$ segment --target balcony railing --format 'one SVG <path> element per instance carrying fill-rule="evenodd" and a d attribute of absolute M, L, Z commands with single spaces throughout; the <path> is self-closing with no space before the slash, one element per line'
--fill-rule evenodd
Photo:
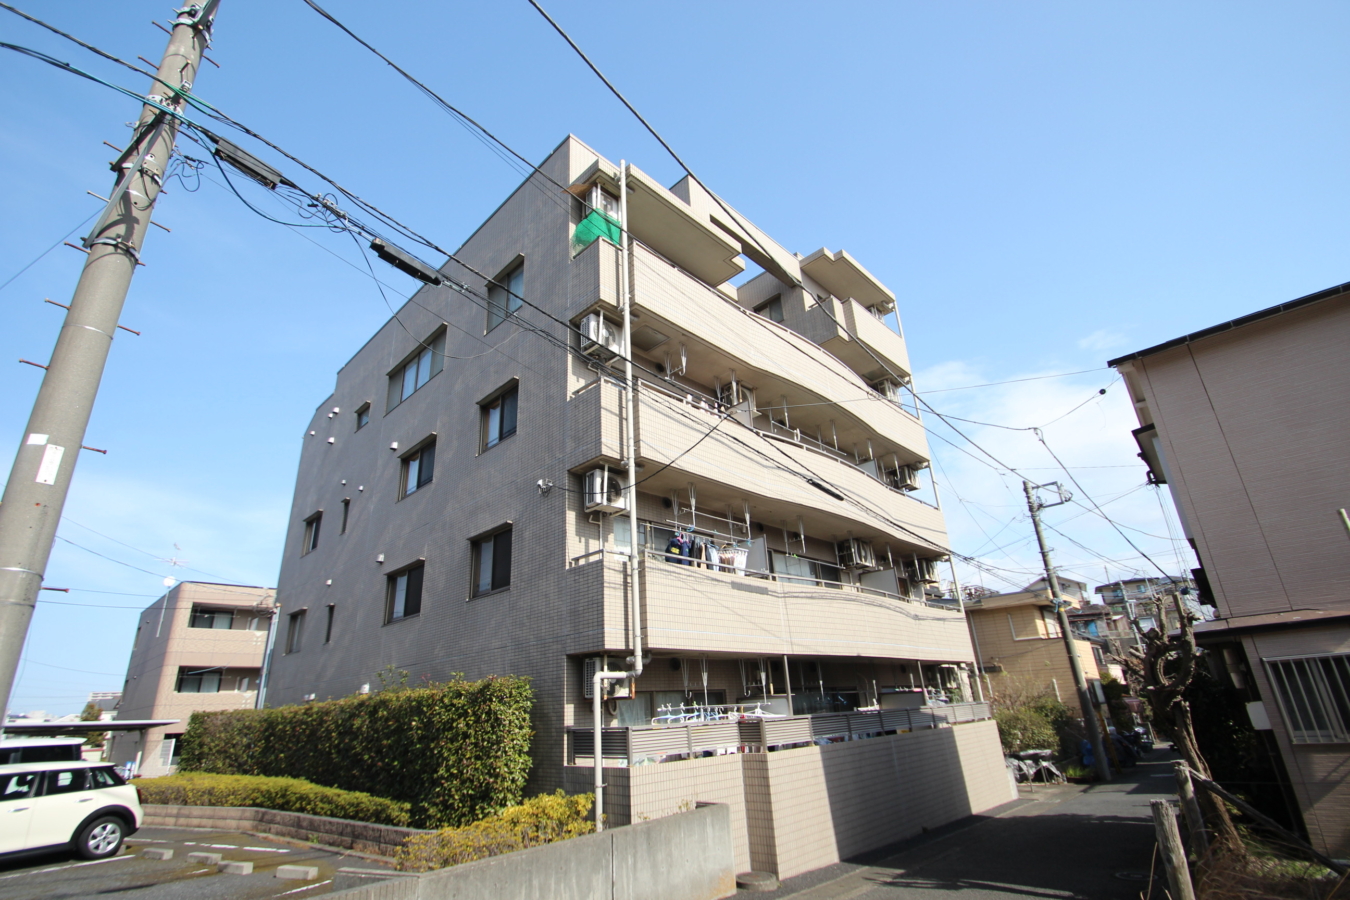
<path fill-rule="evenodd" d="M 778 584 L 815 586 L 838 591 L 842 594 L 851 594 L 864 596 L 882 604 L 900 604 L 924 606 L 949 612 L 960 612 L 962 608 L 954 602 L 940 603 L 917 597 L 901 595 L 855 583 L 832 581 L 799 574 L 778 573 L 717 562 L 704 561 L 652 549 L 643 547 L 642 555 L 648 566 L 654 561 L 670 565 L 697 566 L 705 573 L 764 580 Z M 626 551 L 601 548 L 570 558 L 566 566 L 571 568 L 610 561 L 621 563 L 629 557 Z M 648 534 L 653 526 L 649 523 L 642 523 Z"/>
<path fill-rule="evenodd" d="M 811 745 L 864 739 L 991 719 L 991 711 L 988 703 L 964 703 L 932 707 L 768 718 L 744 716 L 734 721 L 688 723 L 663 725 L 611 727 L 602 730 L 601 753 L 604 759 L 619 760 L 627 766 L 683 760 L 706 756 L 753 752 L 771 752 Z M 576 766 L 578 757 L 593 759 L 594 731 L 581 725 L 567 728 L 567 764 Z"/>
<path fill-rule="evenodd" d="M 761 436 L 794 445 L 837 462 L 845 463 L 867 475 L 896 494 L 933 509 L 937 508 L 898 487 L 890 480 L 878 476 L 882 469 L 872 460 L 859 461 L 848 453 L 832 445 L 822 437 L 781 423 L 774 418 L 775 407 L 760 408 L 752 423 L 748 423 L 716 398 L 684 385 L 673 385 L 640 378 L 640 391 L 652 391 L 714 416 L 733 415 Z M 873 391 L 878 401 L 892 404 L 908 415 L 913 415 L 898 403 Z"/>

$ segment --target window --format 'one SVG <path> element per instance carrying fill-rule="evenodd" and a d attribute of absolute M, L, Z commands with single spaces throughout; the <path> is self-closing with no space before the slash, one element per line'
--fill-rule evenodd
<path fill-rule="evenodd" d="M 327 644 L 331 642 L 332 638 L 335 613 L 335 604 L 328 604 L 326 608 L 327 612 L 326 617 L 326 623 L 324 643 Z"/>
<path fill-rule="evenodd" d="M 356 409 L 355 413 L 356 419 L 356 429 L 358 431 L 369 423 L 370 419 L 370 410 L 371 406 L 368 401 Z"/>
<path fill-rule="evenodd" d="M 389 375 L 387 402 L 387 412 L 394 409 L 443 369 L 445 336 L 442 332 L 425 341 L 417 353 Z"/>
<path fill-rule="evenodd" d="M 70 770 L 50 771 L 46 772 L 44 796 L 77 792 L 88 789 L 87 770 L 82 768 Z"/>
<path fill-rule="evenodd" d="M 115 769 L 108 767 L 108 768 L 89 769 L 90 780 L 93 788 L 97 789 L 120 786 L 126 783 L 117 773 Z"/>
<path fill-rule="evenodd" d="M 435 451 L 435 442 L 433 440 L 424 444 L 403 458 L 402 464 L 401 497 L 406 497 L 432 482 L 434 473 Z"/>
<path fill-rule="evenodd" d="M 487 331 L 492 331 L 510 315 L 521 308 L 523 295 L 523 264 L 516 266 L 508 272 L 504 273 L 488 286 L 488 316 Z"/>
<path fill-rule="evenodd" d="M 179 674 L 175 690 L 179 693 L 220 693 L 221 673 L 219 669 L 205 669 L 184 667 L 179 669 Z"/>
<path fill-rule="evenodd" d="M 349 520 L 350 502 L 350 498 L 344 498 L 341 502 L 341 517 L 340 534 L 346 533 Z"/>
<path fill-rule="evenodd" d="M 288 626 L 285 649 L 286 654 L 298 652 L 301 648 L 302 633 L 305 621 L 306 609 L 288 615 Z"/>
<path fill-rule="evenodd" d="M 402 571 L 388 576 L 385 624 L 418 615 L 421 609 L 424 566 L 419 564 Z"/>
<path fill-rule="evenodd" d="M 1270 660 L 1266 660 L 1267 668 L 1293 743 L 1342 743 L 1350 741 L 1350 654 Z"/>
<path fill-rule="evenodd" d="M 161 766 L 166 767 L 178 766 L 181 759 L 181 743 L 182 733 L 168 733 L 163 736 L 159 753 Z M 101 784 L 98 786 L 106 786 Z"/>
<path fill-rule="evenodd" d="M 302 555 L 306 555 L 317 548 L 319 538 L 322 515 L 321 511 L 315 513 L 305 520 L 305 526 L 302 545 Z"/>
<path fill-rule="evenodd" d="M 26 799 L 32 796 L 40 773 L 36 772 L 28 772 L 9 775 L 0 775 L 0 802 Z"/>
<path fill-rule="evenodd" d="M 777 295 L 762 303 L 754 308 L 754 312 L 775 322 L 782 323 L 784 320 L 781 297 Z"/>
<path fill-rule="evenodd" d="M 512 530 L 508 528 L 473 541 L 473 595 L 477 596 L 509 587 L 512 549 Z"/>
<path fill-rule="evenodd" d="M 489 449 L 516 433 L 518 398 L 518 387 L 514 385 L 482 405 L 482 449 Z"/>
<path fill-rule="evenodd" d="M 228 630 L 233 627 L 235 612 L 231 610 L 216 610 L 193 606 L 189 626 L 193 628 L 199 628 Z"/>

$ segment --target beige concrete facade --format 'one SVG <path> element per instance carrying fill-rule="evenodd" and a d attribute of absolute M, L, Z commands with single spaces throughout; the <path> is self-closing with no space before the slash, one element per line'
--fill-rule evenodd
<path fill-rule="evenodd" d="M 1042 694 L 1052 695 L 1076 709 L 1076 695 L 1071 666 L 1049 592 L 1026 591 L 980 598 L 967 606 L 967 614 L 979 653 L 979 661 L 995 694 L 1024 697 Z M 1090 640 L 1075 637 L 1074 644 L 1082 670 L 1088 679 L 1101 678 L 1101 672 Z"/>
<path fill-rule="evenodd" d="M 1170 488 L 1187 536 L 1201 561 L 1200 588 L 1211 592 L 1219 617 L 1196 627 L 1201 641 L 1224 660 L 1234 685 L 1255 705 L 1253 723 L 1271 736 L 1287 772 L 1310 837 L 1325 853 L 1350 857 L 1350 789 L 1344 776 L 1350 761 L 1350 683 L 1340 676 L 1350 653 L 1350 540 L 1341 510 L 1350 506 L 1350 403 L 1350 372 L 1343 364 L 1350 341 L 1350 286 L 1342 285 L 1111 362 L 1126 378 L 1142 425 L 1135 435 L 1155 477 Z M 1276 672 L 1285 672 L 1284 689 L 1275 688 Z"/>
<path fill-rule="evenodd" d="M 651 658 L 629 697 L 606 703 L 606 725 L 647 724 L 662 705 L 726 706 L 774 704 L 800 713 L 881 703 L 890 694 L 919 694 L 933 702 L 969 700 L 970 641 L 960 608 L 926 603 L 923 593 L 947 542 L 941 513 L 924 493 L 928 448 L 922 424 L 903 401 L 909 361 L 904 339 L 882 320 L 894 307 L 894 295 L 842 250 L 793 255 L 687 181 L 666 189 L 635 168 L 628 170 L 629 214 L 635 421 L 628 421 L 622 361 L 584 341 L 575 329 L 594 313 L 618 327 L 624 291 L 622 251 L 605 237 L 582 246 L 578 228 L 600 214 L 581 202 L 599 188 L 617 194 L 618 167 L 569 137 L 513 195 L 459 249 L 442 272 L 466 288 L 426 287 L 346 363 L 307 427 L 279 585 L 282 627 L 299 616 L 307 639 L 293 650 L 279 633 L 266 700 L 273 705 L 342 696 L 361 689 L 389 664 L 418 680 L 511 673 L 531 676 L 536 696 L 533 791 L 565 785 L 565 728 L 590 721 L 586 661 L 605 656 L 611 668 L 632 665 L 634 581 L 642 593 L 641 645 Z M 633 570 L 629 518 L 586 507 L 586 478 L 597 469 L 621 485 L 636 477 L 640 560 Z M 668 540 L 680 528 L 739 557 L 738 564 L 666 558 Z M 484 539 L 510 531 L 509 582 L 478 589 Z M 522 284 L 520 318 L 491 319 L 482 297 L 498 294 L 477 274 Z M 403 398 L 402 375 L 427 347 L 444 347 L 423 383 Z M 417 614 L 394 614 L 400 574 L 422 573 Z M 514 390 L 516 430 L 495 440 L 489 407 Z M 434 442 L 434 479 L 409 492 L 409 463 Z M 766 270 L 737 288 L 729 283 L 750 261 Z M 630 476 L 621 463 L 629 436 L 636 442 L 637 471 Z M 964 815 L 970 797 L 952 788 L 951 816 Z"/>
<path fill-rule="evenodd" d="M 176 738 L 182 734 L 192 712 L 253 708 L 268 640 L 275 589 L 239 585 L 183 582 L 175 586 L 140 615 L 123 691 L 114 718 L 124 720 L 179 719 L 179 724 L 147 730 L 143 744 L 139 733 L 113 733 L 108 759 L 117 763 L 138 762 L 138 772 L 150 778 L 176 770 Z"/>

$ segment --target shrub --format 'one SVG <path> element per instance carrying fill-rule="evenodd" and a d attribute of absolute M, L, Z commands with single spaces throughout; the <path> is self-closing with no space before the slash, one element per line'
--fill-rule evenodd
<path fill-rule="evenodd" d="M 1061 742 L 1050 719 L 1040 711 L 1026 707 L 1015 709 L 1001 709 L 995 711 L 994 716 L 1005 755 L 1036 749 L 1056 750 Z"/>
<path fill-rule="evenodd" d="M 182 774 L 149 779 L 139 779 L 135 782 L 145 803 L 195 806 L 254 807 L 388 825 L 407 826 L 410 819 L 410 804 L 362 793 L 318 786 L 300 779 L 235 775 Z"/>
<path fill-rule="evenodd" d="M 429 835 L 413 835 L 395 854 L 397 869 L 408 871 L 425 871 L 446 867 L 567 839 L 592 832 L 595 825 L 587 818 L 593 803 L 593 794 L 565 796 L 561 789 L 555 793 L 539 795 L 488 818 L 464 827 L 444 829 Z"/>
<path fill-rule="evenodd" d="M 411 823 L 424 828 L 472 823 L 520 802 L 529 767 L 531 689 L 527 679 L 508 675 L 471 682 L 460 679 L 423 688 L 392 690 L 324 702 L 271 709 L 194 713 L 184 734 L 180 771 L 299 778 L 318 784 L 411 803 Z"/>

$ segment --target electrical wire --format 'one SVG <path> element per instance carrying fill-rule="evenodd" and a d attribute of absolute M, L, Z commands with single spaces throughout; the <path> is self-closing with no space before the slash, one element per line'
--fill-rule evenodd
<path fill-rule="evenodd" d="M 178 94 L 186 98 L 197 108 L 206 111 L 212 118 L 230 125 L 260 141 L 303 167 L 337 189 L 341 193 L 350 199 L 363 209 L 368 211 L 403 235 L 431 249 L 436 250 L 482 279 L 489 284 L 496 284 L 495 280 L 488 277 L 474 268 L 438 246 L 434 242 L 405 226 L 378 208 L 346 189 L 311 166 L 304 162 L 240 123 L 234 120 L 187 92 L 176 89 Z M 534 0 L 529 0 L 535 7 L 565 39 L 595 73 L 606 85 L 642 123 L 648 130 L 695 182 L 699 184 L 723 210 L 729 216 L 735 219 L 739 218 L 727 208 L 717 196 L 706 187 L 680 158 L 669 145 L 608 80 L 561 28 Z M 452 112 L 473 124 L 499 144 L 504 147 L 506 146 L 492 136 L 470 119 L 461 113 L 414 79 L 368 44 L 360 39 L 321 9 L 311 2 L 306 0 L 306 2 L 345 31 L 383 59 L 403 75 L 421 88 L 437 102 L 448 108 Z M 68 64 L 53 59 L 43 54 L 13 45 L 5 44 L 0 44 L 0 47 L 14 50 L 32 56 L 55 66 L 62 68 L 110 87 L 144 102 L 148 101 L 131 91 L 109 83 L 83 72 Z M 925 406 L 954 431 L 991 460 L 1008 471 L 1016 473 L 1015 469 L 999 460 L 949 422 L 929 404 L 916 394 L 916 399 L 920 400 Z M 243 197 L 229 180 L 229 176 L 224 171 L 217 158 L 216 163 L 233 192 L 253 211 L 263 217 L 288 227 L 306 227 L 276 219 L 263 213 L 251 204 Z M 536 305 L 525 299 L 513 294 L 511 296 L 516 297 L 524 304 L 530 306 L 569 330 L 579 332 L 579 330 Z M 570 342 L 559 342 L 556 337 L 541 329 L 535 328 L 535 333 L 558 344 L 568 351 L 573 351 Z M 165 110 L 172 113 L 178 118 L 199 129 L 210 139 L 215 140 L 214 135 L 172 110 Z M 771 256 L 747 228 L 747 235 L 767 257 Z M 82 42 L 76 41 L 87 48 L 115 61 L 122 62 L 114 57 Z M 911 530 L 900 526 L 926 544 L 932 543 Z M 807 481 L 817 487 L 821 487 L 822 482 L 807 477 Z M 330 219 L 323 225 L 309 227 L 334 227 L 335 223 Z M 375 234 L 374 229 L 365 226 L 360 229 L 367 234 Z M 720 424 L 720 422 L 708 431 L 700 440 L 706 439 Z M 471 293 L 467 289 L 467 285 L 460 285 L 461 293 Z M 320 202 L 320 208 L 331 208 L 330 204 Z M 348 214 L 341 214 L 345 224 L 349 219 Z M 511 150 L 512 154 L 523 161 L 525 159 Z M 103 557 L 124 565 L 129 565 L 107 557 Z M 746 228 L 745 223 L 738 221 L 742 228 Z M 514 311 L 508 311 L 508 316 L 514 316 Z M 96 555 L 103 556 L 95 551 L 88 551 Z M 478 295 L 482 299 L 490 303 L 490 298 L 482 298 Z M 539 170 L 531 164 L 531 169 Z M 871 511 L 873 515 L 877 515 L 875 511 Z M 128 67 L 136 69 L 127 63 Z M 830 486 L 837 490 L 837 486 Z M 1042 376 L 1046 377 L 1057 377 L 1055 376 Z M 78 547 L 80 546 L 67 541 Z M 379 280 L 375 279 L 378 285 Z M 80 549 L 89 549 L 81 547 Z M 64 33 L 58 32 L 65 36 Z M 130 568 L 138 568 L 133 566 Z"/>
<path fill-rule="evenodd" d="M 1144 559 L 1148 561 L 1164 577 L 1173 585 L 1177 583 L 1174 577 L 1168 573 L 1130 539 L 1114 520 L 1101 511 L 1100 507 L 1082 487 L 1075 477 L 1065 466 L 1045 440 L 1043 434 L 1037 429 L 1037 437 L 1048 453 L 1063 470 L 1072 483 L 1098 512 L 1126 542 L 1132 548 Z"/>
<path fill-rule="evenodd" d="M 20 269 L 4 282 L 0 284 L 0 290 L 2 290 L 13 282 L 57 247 L 62 245 L 74 234 L 80 230 L 98 215 L 102 210 L 97 210 L 86 218 L 27 264 Z"/>
<path fill-rule="evenodd" d="M 725 204 L 720 197 L 706 186 L 668 143 L 599 69 L 571 37 L 543 8 L 536 0 L 527 0 L 568 44 L 610 91 L 664 148 L 691 180 L 698 184 L 728 217 L 732 219 L 766 258 L 772 261 L 773 255 L 766 250 L 754 234 L 756 230 Z M 789 272 L 785 272 L 797 287 L 801 287 L 801 281 Z"/>
<path fill-rule="evenodd" d="M 496 136 L 480 123 L 453 105 L 354 32 L 313 0 L 304 0 L 305 4 L 380 59 L 462 125 L 497 155 L 510 163 L 502 154 L 502 150 L 530 170 L 546 179 L 561 191 L 566 192 L 566 187 Z M 560 197 L 544 192 L 561 203 Z M 521 170 L 512 163 L 517 172 Z"/>
<path fill-rule="evenodd" d="M 1009 380 L 939 389 L 929 389 L 924 392 L 928 394 L 982 388 L 1045 379 L 1065 377 L 1103 371 L 1103 367 L 1094 369 L 1063 373 L 1057 373 Z"/>

